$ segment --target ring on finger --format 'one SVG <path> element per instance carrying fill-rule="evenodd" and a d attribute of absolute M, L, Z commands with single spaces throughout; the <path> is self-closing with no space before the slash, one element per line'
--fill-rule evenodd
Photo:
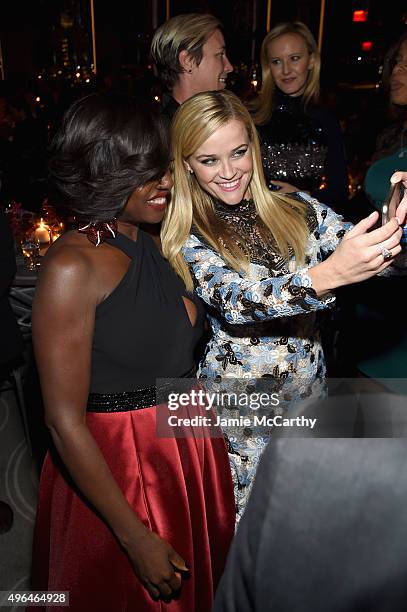
<path fill-rule="evenodd" d="M 386 262 L 390 261 L 393 257 L 392 251 L 382 246 L 380 248 L 380 252 L 383 257 L 383 260 Z"/>

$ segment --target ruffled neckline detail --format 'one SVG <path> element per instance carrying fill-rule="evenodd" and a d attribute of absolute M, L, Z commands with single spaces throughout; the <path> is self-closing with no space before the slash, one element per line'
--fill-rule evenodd
<path fill-rule="evenodd" d="M 263 234 L 260 230 L 257 210 L 253 199 L 244 199 L 234 206 L 225 204 L 218 200 L 214 200 L 214 208 L 216 213 L 228 226 L 236 237 L 238 245 L 248 254 L 251 263 L 263 266 L 267 268 L 272 276 L 286 269 L 286 262 L 277 251 L 276 247 L 272 238 L 267 242 L 264 238 Z"/>
<path fill-rule="evenodd" d="M 242 214 L 257 214 L 256 208 L 253 199 L 242 199 L 238 204 L 234 205 L 230 205 L 226 204 L 219 200 L 214 200 L 214 207 L 217 213 L 222 213 L 223 216 L 229 214 L 232 215 L 237 213 Z"/>

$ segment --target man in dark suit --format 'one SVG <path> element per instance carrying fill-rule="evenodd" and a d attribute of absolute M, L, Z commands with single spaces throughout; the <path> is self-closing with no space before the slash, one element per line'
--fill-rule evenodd
<path fill-rule="evenodd" d="M 0 209 L 0 336 L 1 340 L 0 345 L 0 381 L 4 380 L 9 373 L 14 361 L 21 354 L 22 348 L 22 337 L 16 320 L 8 299 L 8 293 L 16 271 L 16 266 L 13 237 L 4 211 Z"/>
<path fill-rule="evenodd" d="M 273 440 L 265 452 L 258 471 L 252 494 L 231 549 L 226 569 L 217 593 L 214 612 L 394 612 L 407 610 L 407 446 L 404 439 L 292 439 Z"/>
<path fill-rule="evenodd" d="M 157 69 L 159 77 L 166 89 L 163 96 L 162 107 L 162 112 L 170 121 L 181 103 L 200 92 L 225 89 L 227 76 L 233 69 L 226 55 L 225 42 L 220 23 L 212 14 L 191 13 L 178 15 L 170 19 L 157 29 L 152 40 L 151 53 Z"/>
<path fill-rule="evenodd" d="M 8 377 L 11 371 L 22 352 L 23 345 L 21 333 L 14 315 L 8 300 L 8 292 L 16 271 L 16 267 L 13 238 L 4 212 L 0 209 L 0 390 L 3 383 Z M 13 522 L 13 514 L 9 505 L 0 500 L 0 534 L 10 530 Z"/>

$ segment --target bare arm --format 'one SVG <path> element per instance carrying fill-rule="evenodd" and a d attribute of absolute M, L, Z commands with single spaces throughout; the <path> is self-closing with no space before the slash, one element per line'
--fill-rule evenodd
<path fill-rule="evenodd" d="M 33 309 L 33 339 L 44 399 L 46 421 L 59 454 L 78 487 L 110 526 L 132 561 L 136 572 L 152 596 L 169 595 L 180 586 L 180 575 L 174 568 L 185 569 L 185 563 L 169 545 L 146 528 L 135 514 L 115 481 L 97 444 L 86 425 L 86 407 L 90 381 L 91 353 L 96 307 L 98 298 L 97 277 L 89 259 L 77 249 L 62 247 L 50 255 L 41 272 Z"/>

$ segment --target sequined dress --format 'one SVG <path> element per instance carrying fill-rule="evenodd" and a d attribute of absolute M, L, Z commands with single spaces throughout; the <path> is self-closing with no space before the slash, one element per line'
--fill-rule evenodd
<path fill-rule="evenodd" d="M 338 122 L 332 114 L 322 107 L 310 105 L 305 108 L 301 97 L 290 97 L 278 91 L 272 116 L 268 123 L 258 127 L 262 145 L 263 164 L 268 185 L 273 190 L 272 179 L 289 183 L 331 205 L 343 202 L 347 197 L 347 176 L 342 135 Z"/>
<path fill-rule="evenodd" d="M 212 334 L 197 374 L 214 388 L 237 379 L 247 381 L 248 388 L 257 379 L 269 378 L 282 399 L 280 406 L 284 409 L 297 400 L 311 395 L 324 379 L 325 365 L 318 324 L 318 312 L 329 307 L 335 300 L 333 293 L 318 299 L 307 269 L 316 265 L 332 252 L 350 226 L 338 215 L 306 194 L 297 194 L 307 207 L 307 220 L 310 232 L 306 250 L 305 267 L 292 272 L 293 261 L 286 261 L 277 253 L 265 247 L 258 230 L 256 210 L 253 201 L 244 201 L 233 207 L 215 203 L 216 212 L 239 234 L 249 237 L 250 263 L 249 273 L 234 271 L 197 233 L 190 235 L 183 252 L 194 279 L 197 294 L 206 303 Z M 270 432 L 262 428 L 257 432 L 238 429 L 229 436 L 232 451 L 230 455 L 237 501 L 238 516 L 242 513 L 250 486 L 262 451 L 268 441 Z"/>

